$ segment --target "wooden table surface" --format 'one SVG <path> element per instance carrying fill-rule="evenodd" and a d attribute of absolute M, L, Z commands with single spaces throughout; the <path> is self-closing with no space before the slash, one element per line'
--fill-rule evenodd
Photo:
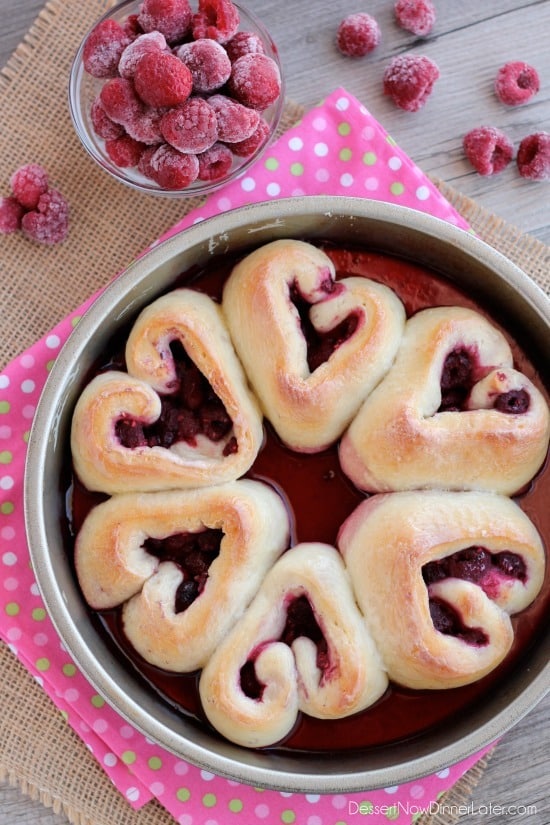
<path fill-rule="evenodd" d="M 356 95 L 425 172 L 436 175 L 506 221 L 550 244 L 550 185 L 520 178 L 514 162 L 500 175 L 485 178 L 476 173 L 463 156 L 462 136 L 476 125 L 494 125 L 507 133 L 517 148 L 522 137 L 537 131 L 550 131 L 550 0 L 435 0 L 438 16 L 432 35 L 423 41 L 396 27 L 393 16 L 393 0 L 372 0 L 368 3 L 331 0 L 246 0 L 246 5 L 263 20 L 278 45 L 286 78 L 287 97 L 309 108 L 339 85 Z M 470 801 L 470 810 L 461 813 L 459 825 L 480 821 L 483 825 L 519 821 L 535 825 L 550 824 L 550 773 L 547 747 L 550 721 L 550 695 L 504 737 Z M 430 56 L 438 65 L 442 75 L 425 107 L 417 113 L 401 112 L 382 92 L 382 73 L 390 58 L 406 51 Z M 542 89 L 528 105 L 507 108 L 497 100 L 491 88 L 497 69 L 509 60 L 524 60 L 538 69 Z M 349 13 L 367 9 L 380 23 L 383 42 L 366 58 L 344 58 L 333 45 L 338 24 Z M 0 0 L 0 65 L 4 65 L 43 5 L 41 0 Z M 66 825 L 68 820 L 27 799 L 19 790 L 0 783 L 0 825 Z M 450 811 L 441 821 L 452 819 Z"/>

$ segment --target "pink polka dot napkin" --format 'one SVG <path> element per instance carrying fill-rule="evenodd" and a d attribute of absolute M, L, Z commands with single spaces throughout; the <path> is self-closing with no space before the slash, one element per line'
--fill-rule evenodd
<path fill-rule="evenodd" d="M 300 823 L 304 825 L 350 825 L 360 815 L 373 814 L 369 822 L 412 823 L 483 754 L 477 754 L 458 765 L 442 767 L 438 774 L 400 786 L 354 794 L 322 795 L 291 794 L 253 788 L 212 775 L 189 764 L 152 743 L 125 722 L 94 690 L 71 660 L 48 617 L 30 566 L 23 519 L 23 477 L 27 438 L 34 412 L 51 364 L 83 311 L 92 303 L 92 298 L 6 367 L 0 377 L 0 635 L 38 681 L 86 744 L 128 802 L 137 809 L 155 796 L 180 825 L 225 825 L 228 821 L 250 825 L 262 823 Z M 343 89 L 338 89 L 272 145 L 262 159 L 230 185 L 210 196 L 207 202 L 169 230 L 163 239 L 205 218 L 251 202 L 302 195 L 325 194 L 350 195 L 388 201 L 424 211 L 467 229 L 463 219 L 361 104 Z"/>

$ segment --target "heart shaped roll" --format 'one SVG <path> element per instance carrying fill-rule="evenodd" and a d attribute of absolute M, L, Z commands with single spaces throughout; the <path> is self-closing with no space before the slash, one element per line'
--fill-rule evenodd
<path fill-rule="evenodd" d="M 373 496 L 359 505 L 342 526 L 338 540 L 338 545 L 347 566 L 359 606 L 363 612 L 391 680 L 413 689 L 440 689 L 456 687 L 476 681 L 494 669 L 508 653 L 515 636 L 509 616 L 526 608 L 540 591 L 544 577 L 545 559 L 542 542 L 533 524 L 513 500 L 495 494 L 482 492 L 416 491 Z"/>
<path fill-rule="evenodd" d="M 244 479 L 201 490 L 126 494 L 115 496 L 91 509 L 78 534 L 75 547 L 76 573 L 85 598 L 92 608 L 100 610 L 123 604 L 122 616 L 125 635 L 140 655 L 150 663 L 170 671 L 187 672 L 203 667 L 217 645 L 240 616 L 254 595 L 267 571 L 289 544 L 289 518 L 283 502 L 271 488 L 260 482 Z"/>
<path fill-rule="evenodd" d="M 360 277 L 351 277 L 336 281 L 333 263 L 324 252 L 305 242 L 283 239 L 263 245 L 239 262 L 230 275 L 224 289 L 222 305 L 236 350 L 267 417 L 282 440 L 295 451 L 314 452 L 325 448 L 339 437 L 365 398 L 390 367 L 400 342 L 404 323 L 404 308 L 397 296 L 385 286 Z"/>
<path fill-rule="evenodd" d="M 347 574 L 340 556 L 333 547 L 318 543 L 302 543 L 286 552 L 271 569 L 247 611 L 216 650 L 201 674 L 199 689 L 204 711 L 211 724 L 230 741 L 249 747 L 268 746 L 281 740 L 290 732 L 300 711 L 318 718 L 333 719 L 347 716 L 365 708 L 377 700 L 387 688 L 387 679 L 362 617 L 356 606 Z"/>
<path fill-rule="evenodd" d="M 360 489 L 376 492 L 431 488 L 458 490 L 478 489 L 511 495 L 532 479 L 543 463 L 548 449 L 550 422 L 548 404 L 541 393 L 527 377 L 513 368 L 512 354 L 505 337 L 480 314 L 462 307 L 439 307 L 421 311 L 407 321 L 401 345 L 393 366 L 384 379 L 367 399 L 341 440 L 339 458 L 344 472 Z"/>
<path fill-rule="evenodd" d="M 112 370 L 98 375 L 86 386 L 76 405 L 72 421 L 71 444 L 75 471 L 87 489 L 113 494 L 134 491 L 151 491 L 175 488 L 194 488 L 222 483 L 242 476 L 254 462 L 263 440 L 262 417 L 233 348 L 219 306 L 207 295 L 188 289 L 179 289 L 163 296 L 144 309 L 133 326 L 126 345 L 127 373 Z"/>

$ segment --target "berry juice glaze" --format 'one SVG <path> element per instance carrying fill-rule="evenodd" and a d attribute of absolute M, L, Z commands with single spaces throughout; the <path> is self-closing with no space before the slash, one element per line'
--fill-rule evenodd
<path fill-rule="evenodd" d="M 550 607 L 550 572 L 547 567 L 544 589 L 530 607 L 512 619 L 515 633 L 513 648 L 504 662 L 488 676 L 469 686 L 442 691 L 415 691 L 392 685 L 376 704 L 362 713 L 332 722 L 302 716 L 287 739 L 275 748 L 312 751 L 366 749 L 410 739 L 449 720 L 479 702 L 515 668 L 521 666 L 522 659 L 542 629 L 545 615 Z M 317 454 L 309 455 L 295 453 L 283 446 L 266 421 L 266 442 L 248 476 L 268 483 L 283 494 L 288 506 L 292 525 L 292 542 L 320 541 L 335 545 L 339 527 L 364 497 L 343 474 L 339 465 L 336 445 Z M 338 248 L 328 245 L 324 249 L 334 262 L 338 279 L 353 274 L 371 278 L 390 286 L 404 303 L 408 317 L 423 308 L 440 305 L 460 305 L 470 307 L 486 315 L 498 326 L 499 321 L 450 281 L 407 261 L 370 251 Z M 175 710 L 205 725 L 197 690 L 198 674 L 173 674 L 151 666 L 140 658 L 124 636 L 119 609 L 92 614 L 92 620 L 109 645 L 124 652 L 129 670 L 163 698 Z M 550 535 L 550 517 L 547 504 L 550 497 L 550 473 L 547 462 L 535 479 L 515 498 L 545 539 Z M 88 493 L 72 476 L 68 467 L 67 489 L 68 519 L 66 527 L 68 552 L 72 555 L 75 534 L 89 509 L 107 496 Z M 211 263 L 205 271 L 183 273 L 174 287 L 186 285 L 207 293 L 216 300 L 220 300 L 224 282 L 235 262 L 226 258 Z M 525 373 L 549 397 L 535 366 L 517 340 L 504 330 L 513 351 L 515 367 Z M 105 353 L 119 352 L 115 359 L 108 355 L 96 370 L 124 367 L 124 336 L 119 336 L 116 347 L 106 346 Z"/>

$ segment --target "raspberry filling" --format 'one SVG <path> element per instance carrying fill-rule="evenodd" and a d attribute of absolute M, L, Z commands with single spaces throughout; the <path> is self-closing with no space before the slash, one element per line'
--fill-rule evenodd
<path fill-rule="evenodd" d="M 184 577 L 176 592 L 175 599 L 175 612 L 180 613 L 186 610 L 203 591 L 208 577 L 209 567 L 219 554 L 223 530 L 208 528 L 198 533 L 178 533 L 163 539 L 148 538 L 143 545 L 146 551 L 161 561 L 170 561 L 176 564 L 182 572 Z"/>
<path fill-rule="evenodd" d="M 304 595 L 292 598 L 288 605 L 286 622 L 279 640 L 289 646 L 299 637 L 306 637 L 312 640 L 317 648 L 317 656 L 316 663 L 318 668 L 324 673 L 329 667 L 329 659 L 327 642 L 317 621 L 308 598 Z M 251 699 L 261 700 L 265 686 L 258 680 L 253 662 L 261 650 L 261 646 L 252 655 L 242 667 L 240 673 L 240 683 L 242 691 Z"/>
<path fill-rule="evenodd" d="M 174 444 L 182 441 L 196 447 L 198 435 L 202 435 L 216 443 L 224 439 L 231 431 L 232 421 L 223 404 L 205 377 L 190 359 L 179 341 L 175 341 L 170 344 L 177 374 L 176 389 L 173 394 L 161 396 L 161 413 L 157 421 L 150 425 L 144 425 L 138 421 L 129 417 L 119 419 L 115 425 L 115 433 L 122 446 L 131 449 L 144 446 L 151 447 L 157 446 L 168 448 Z M 236 438 L 231 437 L 223 449 L 224 457 L 238 451 Z"/>
<path fill-rule="evenodd" d="M 458 612 L 448 603 L 440 599 L 430 599 L 429 606 L 432 621 L 436 630 L 446 635 L 450 635 L 460 639 L 466 643 L 478 647 L 488 644 L 489 638 L 485 632 L 480 628 L 475 628 L 467 627 L 462 621 Z"/>
<path fill-rule="evenodd" d="M 296 281 L 290 285 L 289 298 L 299 314 L 301 330 L 307 345 L 307 361 L 311 373 L 328 360 L 335 350 L 353 335 L 359 323 L 359 312 L 352 312 L 338 324 L 327 332 L 320 332 L 315 328 L 310 319 L 309 311 L 312 304 L 303 296 Z M 320 285 L 327 295 L 336 294 L 340 289 L 340 285 L 328 278 Z"/>
<path fill-rule="evenodd" d="M 443 365 L 441 377 L 441 402 L 438 412 L 449 411 L 462 411 L 466 409 L 466 403 L 473 385 L 480 377 L 473 354 L 465 348 L 458 348 L 448 354 Z M 495 398 L 493 407 L 501 412 L 511 414 L 521 414 L 527 412 L 530 404 L 530 397 L 527 391 L 523 389 L 518 389 L 498 394 Z"/>

